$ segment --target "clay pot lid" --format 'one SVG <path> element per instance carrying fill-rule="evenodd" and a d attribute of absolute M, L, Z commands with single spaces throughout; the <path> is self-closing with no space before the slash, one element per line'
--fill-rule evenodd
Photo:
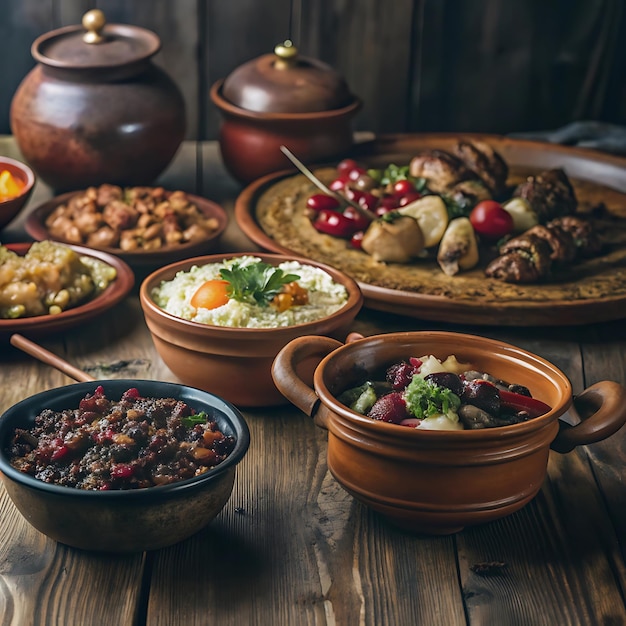
<path fill-rule="evenodd" d="M 344 79 L 330 66 L 319 60 L 301 56 L 290 40 L 276 46 L 273 54 L 266 54 L 245 63 L 233 71 L 224 81 L 222 89 L 222 96 L 231 103 L 243 109 L 261 113 L 308 113 L 343 108 L 355 100 Z"/>
<path fill-rule="evenodd" d="M 48 32 L 36 39 L 31 48 L 32 55 L 38 62 L 51 67 L 67 69 L 82 69 L 113 68 L 132 64 L 149 58 L 159 51 L 161 43 L 159 38 L 155 33 L 139 27 L 119 24 L 107 24 L 104 13 L 97 9 L 89 11 L 83 16 L 82 25 L 73 25 Z"/>

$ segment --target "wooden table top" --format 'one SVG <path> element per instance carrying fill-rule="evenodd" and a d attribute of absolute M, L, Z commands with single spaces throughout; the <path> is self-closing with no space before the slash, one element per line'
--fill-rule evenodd
<path fill-rule="evenodd" d="M 251 431 L 250 451 L 239 466 L 233 495 L 220 515 L 200 533 L 182 543 L 154 552 L 121 556 L 80 551 L 60 545 L 36 531 L 22 518 L 0 485 L 0 623 L 18 626 L 47 624 L 78 625 L 252 625 L 487 625 L 626 625 L 626 490 L 624 486 L 626 455 L 626 427 L 607 440 L 562 455 L 551 451 L 546 481 L 537 497 L 521 511 L 503 519 L 444 537 L 415 536 L 396 529 L 348 495 L 329 474 L 326 463 L 326 433 L 292 405 L 275 408 L 242 411 Z M 614 380 L 626 386 L 626 325 L 624 321 L 576 327 L 499 328 L 436 324 L 363 309 L 353 327 L 364 334 L 436 328 L 471 332 L 511 342 L 549 359 L 569 376 L 576 394 L 599 380 Z M 40 340 L 44 346 L 95 376 L 176 380 L 156 354 L 135 291 L 106 316 L 65 334 Z M 225 251 L 258 249 L 239 231 L 231 212 L 240 187 L 223 170 L 216 144 L 186 142 L 159 182 L 221 202 L 232 218 L 220 246 Z M 72 383 L 66 376 L 6 345 L 0 347 L 0 413 L 20 400 L 41 390 Z M 27 240 L 22 227 L 24 213 L 1 233 L 1 243 Z M 49 188 L 39 182 L 29 205 L 33 207 L 51 195 Z M 0 138 L 0 154 L 20 157 L 11 138 Z M 102 367 L 118 364 L 115 375 L 102 371 Z M 484 574 L 480 565 L 498 563 Z"/>

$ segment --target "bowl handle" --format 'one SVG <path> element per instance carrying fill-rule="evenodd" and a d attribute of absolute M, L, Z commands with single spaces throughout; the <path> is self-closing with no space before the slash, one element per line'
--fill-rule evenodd
<path fill-rule="evenodd" d="M 606 438 L 618 431 L 626 422 L 626 391 L 622 385 L 612 381 L 601 381 L 587 388 L 580 394 L 574 397 L 571 411 L 580 418 L 581 422 L 573 426 L 563 421 L 559 421 L 559 431 L 550 448 L 560 453 L 568 453 L 577 446 L 597 442 Z"/>
<path fill-rule="evenodd" d="M 325 411 L 320 410 L 320 401 L 314 389 L 305 382 L 297 372 L 298 364 L 307 359 L 317 359 L 317 364 L 332 351 L 343 345 L 340 341 L 324 336 L 302 336 L 292 340 L 282 348 L 275 358 L 272 365 L 272 377 L 277 388 L 289 401 L 309 416 L 314 418 L 318 425 L 326 427 Z"/>

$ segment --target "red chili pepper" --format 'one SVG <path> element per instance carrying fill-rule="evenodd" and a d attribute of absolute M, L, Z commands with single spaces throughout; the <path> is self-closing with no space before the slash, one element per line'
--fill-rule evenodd
<path fill-rule="evenodd" d="M 131 477 L 134 475 L 135 471 L 134 467 L 128 464 L 120 463 L 113 466 L 110 471 L 110 475 L 112 479 L 126 479 Z"/>
<path fill-rule="evenodd" d="M 531 417 L 537 417 L 550 411 L 551 407 L 539 400 L 525 395 L 502 390 L 499 390 L 500 400 L 501 406 L 509 408 L 518 411 L 526 411 Z"/>
<path fill-rule="evenodd" d="M 63 444 L 58 447 L 52 452 L 51 459 L 53 461 L 60 461 L 66 457 L 69 453 L 69 448 Z"/>
<path fill-rule="evenodd" d="M 326 210 L 320 210 L 317 215 L 317 219 L 313 222 L 313 226 L 320 232 L 338 237 L 347 238 L 351 237 L 359 228 L 355 221 L 336 211 Z"/>

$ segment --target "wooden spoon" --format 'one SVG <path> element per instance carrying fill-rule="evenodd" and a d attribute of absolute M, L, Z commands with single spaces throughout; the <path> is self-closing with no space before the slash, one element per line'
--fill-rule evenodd
<path fill-rule="evenodd" d="M 13 334 L 10 338 L 10 343 L 14 346 L 32 356 L 40 361 L 49 365 L 60 371 L 76 381 L 83 382 L 88 382 L 97 380 L 85 372 L 75 367 L 63 359 L 21 335 L 17 334 Z"/>

